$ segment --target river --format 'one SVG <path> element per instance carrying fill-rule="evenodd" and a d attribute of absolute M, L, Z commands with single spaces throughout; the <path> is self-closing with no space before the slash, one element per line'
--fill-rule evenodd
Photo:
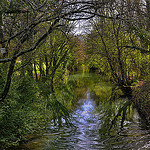
<path fill-rule="evenodd" d="M 110 96 L 110 84 L 102 82 L 96 79 L 91 83 L 91 76 L 81 76 L 76 80 L 80 81 L 83 80 L 86 82 L 82 82 L 82 86 L 77 86 L 78 95 L 78 99 L 73 108 L 71 113 L 72 117 L 72 126 L 66 126 L 65 124 L 61 127 L 49 124 L 48 129 L 45 133 L 43 133 L 32 140 L 26 143 L 21 145 L 14 150 L 102 150 L 111 150 L 115 149 L 122 150 L 145 150 L 150 149 L 150 131 L 145 124 L 143 120 L 139 116 L 136 110 L 133 106 L 130 106 L 127 111 L 126 118 L 124 122 L 124 127 L 122 128 L 120 127 L 121 117 L 120 117 L 110 131 L 108 132 L 112 120 L 116 114 L 120 106 L 123 105 L 123 99 L 119 99 L 116 101 L 109 102 L 105 96 L 105 95 Z M 81 82 L 77 82 L 79 84 L 81 85 Z"/>

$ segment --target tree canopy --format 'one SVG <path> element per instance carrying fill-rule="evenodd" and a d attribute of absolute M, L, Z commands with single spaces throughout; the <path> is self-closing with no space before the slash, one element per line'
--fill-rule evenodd
<path fill-rule="evenodd" d="M 7 134 L 3 136 L 2 144 L 6 142 L 7 136 L 17 130 L 18 135 L 14 135 L 13 139 L 15 141 L 30 128 L 40 125 L 39 120 L 44 119 L 43 124 L 52 118 L 55 123 L 61 124 L 61 117 L 65 117 L 66 123 L 69 115 L 67 111 L 74 99 L 73 88 L 74 82 L 70 82 L 68 87 L 65 86 L 68 76 L 76 71 L 81 70 L 88 71 L 93 70 L 101 76 L 108 80 L 112 81 L 115 85 L 120 86 L 125 95 L 131 98 L 132 84 L 135 80 L 149 80 L 150 66 L 150 1 L 148 0 L 60 0 L 0 0 L 0 48 L 1 52 L 0 57 L 0 110 L 2 114 L 0 118 L 3 121 L 0 126 L 5 124 L 5 118 L 11 114 L 8 125 L 3 127 L 7 129 L 13 126 L 12 130 Z M 87 32 L 80 35 L 76 35 L 78 21 L 80 21 Z M 11 117 L 14 113 L 14 120 L 20 115 L 20 119 L 14 125 Z M 33 122 L 23 120 L 33 114 Z M 50 118 L 46 115 L 47 111 L 51 113 Z M 65 96 L 70 99 L 69 103 L 65 100 Z M 15 128 L 22 122 L 22 127 Z M 63 93 L 61 98 L 57 93 Z M 26 115 L 21 116 L 25 112 L 29 111 Z"/>

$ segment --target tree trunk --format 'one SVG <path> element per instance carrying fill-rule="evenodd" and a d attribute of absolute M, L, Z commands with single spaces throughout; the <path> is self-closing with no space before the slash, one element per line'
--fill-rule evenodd
<path fill-rule="evenodd" d="M 37 82 L 38 80 L 38 78 L 36 66 L 36 61 L 34 61 L 34 66 L 35 78 Z"/>
<path fill-rule="evenodd" d="M 49 72 L 49 70 L 48 59 L 46 55 L 45 54 L 45 58 L 46 70 L 46 76 L 48 76 Z"/>
<path fill-rule="evenodd" d="M 27 67 L 27 69 L 29 77 L 31 77 L 33 80 L 33 68 L 32 61 L 30 61 Z"/>
<path fill-rule="evenodd" d="M 43 65 L 42 62 L 41 57 L 39 61 L 39 65 L 40 77 L 40 81 L 44 75 L 45 76 L 42 66 Z"/>
<path fill-rule="evenodd" d="M 6 97 L 9 91 L 12 78 L 13 71 L 15 66 L 16 60 L 16 58 L 14 58 L 11 62 L 10 66 L 9 67 L 8 75 L 7 76 L 7 80 L 3 93 L 1 95 L 0 101 L 3 102 L 4 102 L 4 100 Z"/>
<path fill-rule="evenodd" d="M 20 76 L 21 77 L 25 77 L 25 68 L 23 67 L 21 69 L 20 73 L 21 71 Z M 22 67 L 23 65 L 24 65 L 25 61 L 24 55 L 20 58 L 22 58 L 21 63 Z"/>

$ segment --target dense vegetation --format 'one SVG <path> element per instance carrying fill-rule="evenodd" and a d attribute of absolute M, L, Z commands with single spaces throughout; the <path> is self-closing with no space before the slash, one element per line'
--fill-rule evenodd
<path fill-rule="evenodd" d="M 124 93 L 120 96 L 127 96 L 129 100 L 128 104 L 120 109 L 117 115 L 125 114 L 125 109 L 133 100 L 133 90 L 138 81 L 145 81 L 139 83 L 144 83 L 150 81 L 150 52 L 149 48 L 150 44 L 150 0 L 128 0 L 120 1 L 114 0 L 88 1 L 72 0 L 68 1 L 62 0 L 15 0 L 11 1 L 7 0 L 0 0 L 0 46 L 1 50 L 0 59 L 0 144 L 2 148 L 18 144 L 19 141 L 25 139 L 25 135 L 44 129 L 49 121 L 53 120 L 54 124 L 61 125 L 62 117 L 69 125 L 69 114 L 68 112 L 75 101 L 74 89 L 76 84 L 73 80 L 69 81 L 68 76 L 78 71 L 88 72 L 92 71 L 98 74 L 106 81 L 111 81 L 115 85 L 113 91 L 120 89 Z M 85 28 L 86 33 L 79 35 L 75 34 L 76 24 L 86 19 Z M 149 101 L 149 95 L 145 98 L 147 103 L 142 107 L 148 107 Z M 140 106 L 143 104 L 143 100 L 139 102 Z M 145 90 L 148 94 L 147 89 L 145 85 Z"/>

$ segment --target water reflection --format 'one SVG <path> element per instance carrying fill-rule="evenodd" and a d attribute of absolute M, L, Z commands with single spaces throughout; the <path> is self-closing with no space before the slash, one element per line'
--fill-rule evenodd
<path fill-rule="evenodd" d="M 108 133 L 109 126 L 111 121 L 116 113 L 116 111 L 123 102 L 124 101 L 113 102 L 109 103 L 108 101 L 104 103 L 105 95 L 109 94 L 109 88 L 107 84 L 95 82 L 89 89 L 89 84 L 87 87 L 87 79 L 86 81 L 86 86 L 83 87 L 84 83 L 80 84 L 82 87 L 78 88 L 77 91 L 81 95 L 77 103 L 75 108 L 73 108 L 73 120 L 72 122 L 74 126 L 72 127 L 68 127 L 64 125 L 63 127 L 49 125 L 47 133 L 46 133 L 35 139 L 25 144 L 18 148 L 18 150 L 102 150 L 111 150 L 115 149 L 122 150 L 122 149 L 127 150 L 145 150 L 150 149 L 150 130 L 146 130 L 142 128 L 142 123 L 136 110 L 131 107 L 128 111 L 127 117 L 124 123 L 124 128 L 120 130 L 120 119 L 117 123 L 112 129 L 110 135 Z M 97 100 L 100 96 L 101 100 Z"/>
<path fill-rule="evenodd" d="M 132 119 L 130 120 L 126 120 L 123 129 L 119 131 L 119 125 L 113 128 L 112 133 L 109 135 L 104 133 L 107 133 L 108 126 L 104 128 L 103 127 L 105 121 L 103 117 L 105 116 L 104 114 L 104 110 L 106 109 L 105 105 L 100 104 L 101 110 L 101 111 L 96 112 L 96 105 L 93 99 L 90 98 L 90 92 L 87 92 L 87 97 L 84 99 L 80 99 L 78 103 L 79 103 L 76 110 L 75 110 L 73 114 L 74 122 L 73 120 L 74 127 L 72 128 L 65 127 L 61 128 L 52 126 L 50 127 L 48 132 L 46 133 L 40 138 L 33 140 L 32 141 L 27 143 L 24 147 L 19 149 L 30 150 L 99 150 L 103 149 L 105 150 L 118 149 L 123 150 L 121 149 L 130 150 L 128 149 L 137 150 L 143 150 L 150 149 L 150 132 L 147 130 L 142 130 L 140 126 L 139 118 L 137 112 L 133 109 L 131 113 Z"/>
<path fill-rule="evenodd" d="M 87 99 L 80 100 L 78 103 L 81 103 L 79 104 L 83 103 L 80 108 L 78 108 L 75 112 L 73 116 L 76 118 L 77 118 L 77 120 L 79 123 L 84 124 L 89 123 L 94 121 L 93 119 L 96 117 L 94 113 L 93 112 L 95 107 L 93 106 L 95 105 L 94 101 L 89 98 L 89 94 L 91 93 L 87 93 Z"/>
<path fill-rule="evenodd" d="M 98 116 L 95 112 L 95 102 L 90 98 L 90 94 L 91 93 L 87 92 L 87 98 L 85 99 L 80 100 L 79 103 L 82 104 L 75 112 L 73 116 L 76 118 L 76 122 L 74 122 L 75 126 L 77 127 L 76 132 L 73 138 L 76 139 L 76 143 L 74 143 L 74 149 L 79 149 L 92 150 L 102 148 L 102 145 L 100 145 L 99 140 L 99 132 L 98 134 L 99 122 Z"/>

